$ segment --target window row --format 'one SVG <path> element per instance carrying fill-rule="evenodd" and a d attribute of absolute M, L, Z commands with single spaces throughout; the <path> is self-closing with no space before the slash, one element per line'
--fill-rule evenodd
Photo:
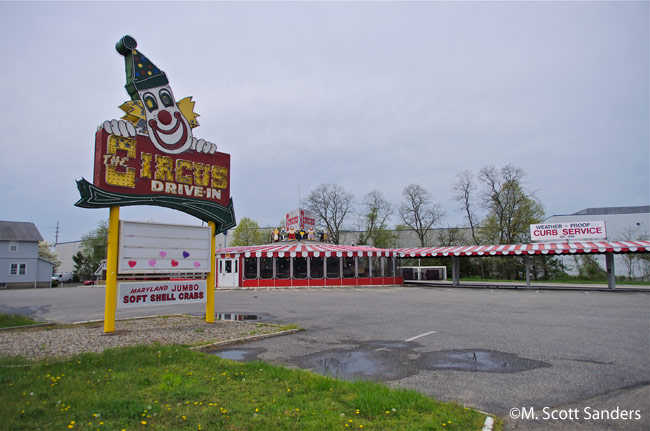
<path fill-rule="evenodd" d="M 334 279 L 343 278 L 394 277 L 396 272 L 396 259 L 391 257 L 277 257 L 251 257 L 244 259 L 244 279 L 318 279 L 329 278 Z"/>

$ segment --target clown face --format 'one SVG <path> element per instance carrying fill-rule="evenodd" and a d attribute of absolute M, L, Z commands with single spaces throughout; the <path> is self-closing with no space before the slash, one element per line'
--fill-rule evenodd
<path fill-rule="evenodd" d="M 173 94 L 169 85 L 165 85 L 137 91 L 145 109 L 146 124 L 149 137 L 156 148 L 166 153 L 173 154 L 181 153 L 187 150 L 192 145 L 192 133 L 189 123 L 179 109 L 174 98 Z"/>

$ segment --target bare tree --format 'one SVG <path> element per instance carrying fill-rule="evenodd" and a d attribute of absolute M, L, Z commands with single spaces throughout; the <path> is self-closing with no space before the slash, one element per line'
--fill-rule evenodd
<path fill-rule="evenodd" d="M 471 232 L 472 239 L 475 245 L 479 245 L 480 242 L 477 236 L 478 224 L 478 219 L 473 209 L 474 199 L 474 193 L 476 189 L 472 172 L 468 170 L 464 170 L 457 175 L 456 181 L 453 187 L 454 195 L 455 200 L 461 203 L 462 209 L 465 213 Z"/>
<path fill-rule="evenodd" d="M 351 211 L 354 199 L 353 195 L 345 191 L 341 186 L 333 184 L 322 184 L 311 192 L 304 201 L 306 208 L 314 212 L 317 216 L 320 222 L 326 227 L 330 234 L 331 239 L 334 244 L 338 244 L 340 239 L 340 229 L 348 214 Z"/>
<path fill-rule="evenodd" d="M 499 170 L 490 165 L 480 169 L 479 178 L 485 188 L 482 194 L 482 205 L 488 212 L 483 224 L 483 231 L 491 241 L 496 241 L 500 244 L 505 244 L 525 241 L 528 234 L 530 224 L 538 223 L 544 217 L 544 211 L 540 202 L 535 199 L 534 194 L 523 191 L 523 180 L 526 172 L 509 164 Z"/>
<path fill-rule="evenodd" d="M 444 218 L 444 213 L 440 205 L 434 202 L 430 192 L 418 184 L 411 184 L 403 190 L 402 194 L 404 199 L 399 208 L 399 214 L 403 223 L 416 233 L 420 241 L 422 247 L 426 247 L 427 237 L 429 232 L 434 224 L 438 223 Z"/>
<path fill-rule="evenodd" d="M 358 244 L 362 245 L 367 244 L 371 239 L 376 246 L 376 241 L 382 232 L 386 230 L 386 223 L 393 212 L 392 205 L 384 197 L 382 192 L 378 190 L 374 190 L 363 196 L 362 204 L 359 216 L 359 231 Z"/>

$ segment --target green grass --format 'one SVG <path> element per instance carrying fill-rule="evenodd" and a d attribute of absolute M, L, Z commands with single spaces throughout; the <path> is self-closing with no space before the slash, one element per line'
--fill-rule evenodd
<path fill-rule="evenodd" d="M 42 429 L 49 430 L 316 430 L 481 430 L 486 415 L 453 403 L 442 403 L 411 390 L 392 390 L 383 385 L 370 382 L 349 382 L 328 378 L 304 371 L 273 366 L 262 362 L 239 363 L 192 351 L 180 346 L 153 345 L 105 350 L 103 354 L 83 354 L 67 359 L 33 362 L 20 357 L 0 357 L 0 412 L 4 430 Z"/>
<path fill-rule="evenodd" d="M 4 314 L 0 313 L 0 328 L 5 328 L 10 327 L 31 325 L 41 323 L 30 318 L 21 315 L 13 314 Z"/>

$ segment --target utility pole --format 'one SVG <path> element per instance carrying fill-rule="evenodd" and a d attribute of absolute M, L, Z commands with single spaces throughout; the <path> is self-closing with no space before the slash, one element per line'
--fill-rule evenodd
<path fill-rule="evenodd" d="M 54 247 L 55 246 L 58 244 L 59 232 L 59 223 L 57 220 L 56 231 L 56 235 Z"/>

